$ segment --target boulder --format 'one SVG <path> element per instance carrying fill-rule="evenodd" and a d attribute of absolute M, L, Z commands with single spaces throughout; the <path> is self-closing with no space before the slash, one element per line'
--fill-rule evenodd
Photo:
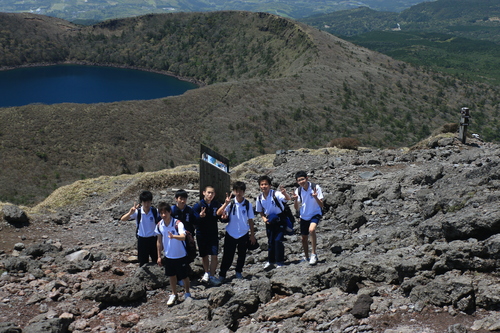
<path fill-rule="evenodd" d="M 2 212 L 5 220 L 9 223 L 16 227 L 21 227 L 29 225 L 29 219 L 25 211 L 24 211 L 17 206 L 13 205 L 6 205 L 2 207 Z"/>
<path fill-rule="evenodd" d="M 104 281 L 98 280 L 87 283 L 83 289 L 82 296 L 85 299 L 89 299 L 105 303 L 125 303 L 142 299 L 146 294 L 146 290 L 144 286 L 138 278 L 127 278 L 124 282 Z"/>

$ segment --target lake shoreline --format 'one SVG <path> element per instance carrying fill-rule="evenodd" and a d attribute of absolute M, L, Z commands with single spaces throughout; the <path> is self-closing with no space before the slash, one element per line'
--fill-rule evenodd
<path fill-rule="evenodd" d="M 167 71 L 157 70 L 146 68 L 134 66 L 113 64 L 109 64 L 97 63 L 81 61 L 61 61 L 63 62 L 43 63 L 38 63 L 28 64 L 16 66 L 6 66 L 0 67 L 0 71 L 12 70 L 21 68 L 42 67 L 61 65 L 77 65 L 90 66 L 109 67 L 127 69 L 136 70 L 155 73 L 168 76 L 173 77 L 179 80 L 192 83 L 200 87 L 206 86 L 206 83 L 192 78 L 179 76 L 174 73 Z"/>

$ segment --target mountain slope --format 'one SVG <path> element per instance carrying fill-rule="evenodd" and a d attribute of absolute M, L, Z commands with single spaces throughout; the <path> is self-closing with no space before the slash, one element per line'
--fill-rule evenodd
<path fill-rule="evenodd" d="M 232 164 L 259 154 L 273 152 L 277 149 L 324 146 L 333 138 L 351 136 L 370 146 L 402 146 L 416 142 L 444 123 L 458 121 L 460 106 L 470 106 L 474 118 L 470 130 L 481 133 L 495 132 L 499 125 L 494 115 L 498 99 L 498 89 L 485 85 L 469 85 L 441 74 L 423 72 L 381 54 L 361 48 L 322 31 L 276 16 L 262 13 L 220 12 L 171 15 L 151 15 L 130 19 L 108 21 L 96 26 L 68 30 L 61 34 L 41 34 L 27 21 L 23 21 L 29 34 L 53 43 L 63 56 L 47 55 L 34 43 L 31 50 L 17 48 L 16 52 L 0 54 L 3 58 L 16 56 L 19 65 L 63 61 L 134 67 L 191 77 L 209 84 L 179 96 L 155 100 L 86 105 L 82 104 L 34 105 L 0 109 L 0 169 L 0 199 L 15 202 L 36 202 L 59 186 L 81 178 L 130 172 L 159 170 L 175 164 L 197 162 L 200 142 L 231 158 Z M 0 40 L 8 33 L 13 34 L 18 26 L 3 27 Z M 26 56 L 39 53 L 38 60 Z M 24 43 L 22 39 L 16 39 L 14 44 Z"/>

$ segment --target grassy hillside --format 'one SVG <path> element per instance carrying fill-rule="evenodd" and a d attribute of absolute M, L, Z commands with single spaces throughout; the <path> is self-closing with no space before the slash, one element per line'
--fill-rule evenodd
<path fill-rule="evenodd" d="M 197 162 L 200 142 L 230 157 L 232 165 L 263 153 L 272 153 L 276 150 L 324 146 L 335 137 L 355 137 L 365 146 L 382 147 L 412 145 L 444 123 L 458 122 L 460 106 L 471 107 L 473 118 L 470 130 L 490 139 L 498 139 L 498 89 L 484 84 L 473 85 L 436 73 L 422 71 L 378 53 L 361 48 L 324 32 L 274 15 L 242 12 L 218 12 L 220 13 L 151 15 L 135 18 L 108 21 L 92 27 L 60 26 L 60 21 L 40 16 L 22 16 L 10 25 L 4 25 L 6 14 L 0 15 L 0 39 L 4 52 L 0 54 L 0 65 L 5 66 L 30 65 L 38 63 L 64 61 L 153 69 L 193 78 L 207 85 L 179 96 L 154 100 L 85 105 L 81 104 L 35 105 L 0 109 L 0 200 L 21 203 L 37 202 L 60 186 L 79 179 L 130 172 L 161 170 L 176 165 Z M 58 52 L 44 52 L 37 39 L 53 45 Z M 41 24 L 53 26 L 52 30 L 36 29 Z M 149 131 L 138 131 L 139 126 Z"/>

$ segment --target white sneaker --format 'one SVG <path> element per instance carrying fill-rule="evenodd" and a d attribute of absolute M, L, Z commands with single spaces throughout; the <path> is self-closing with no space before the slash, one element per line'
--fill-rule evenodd
<path fill-rule="evenodd" d="M 167 302 L 167 306 L 172 306 L 176 303 L 177 299 L 177 295 L 171 294 L 169 297 L 169 298 Z"/>
<path fill-rule="evenodd" d="M 311 265 L 315 265 L 317 263 L 318 259 L 317 255 L 315 254 L 311 254 L 311 257 L 309 263 Z"/>
<path fill-rule="evenodd" d="M 208 272 L 205 272 L 201 280 L 202 282 L 206 283 L 210 282 L 209 281 L 210 276 Z"/>
<path fill-rule="evenodd" d="M 265 269 L 269 268 L 273 266 L 273 264 L 269 262 L 267 262 L 265 263 L 263 268 Z"/>

